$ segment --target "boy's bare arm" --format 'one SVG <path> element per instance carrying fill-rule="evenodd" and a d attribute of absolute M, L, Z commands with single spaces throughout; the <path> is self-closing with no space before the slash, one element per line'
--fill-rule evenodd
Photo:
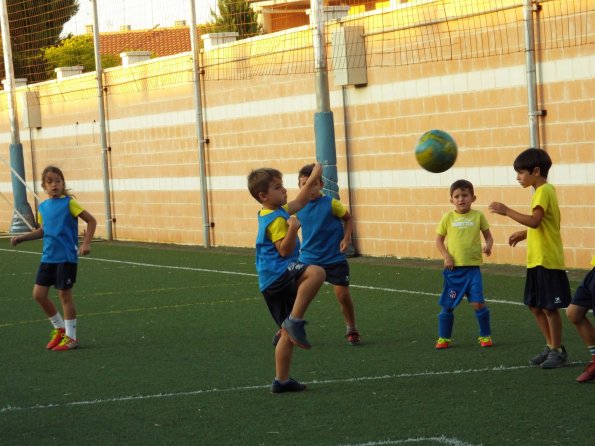
<path fill-rule="evenodd" d="M 344 236 L 340 243 L 340 252 L 344 252 L 348 249 L 351 242 L 351 238 L 353 230 L 353 221 L 349 212 L 347 210 L 342 218 L 344 225 Z"/>
<path fill-rule="evenodd" d="M 282 257 L 286 257 L 290 255 L 294 252 L 296 246 L 297 240 L 297 234 L 301 225 L 299 221 L 296 216 L 291 216 L 287 221 L 288 225 L 288 229 L 285 237 L 279 240 L 274 243 L 277 250 Z"/>
<path fill-rule="evenodd" d="M 483 248 L 482 252 L 488 256 L 492 255 L 491 254 L 492 249 L 493 245 L 493 238 L 490 230 L 486 229 L 485 231 L 481 231 L 484 237 L 485 242 L 485 246 Z"/>
<path fill-rule="evenodd" d="M 523 214 L 510 208 L 503 203 L 493 202 L 488 207 L 490 212 L 509 217 L 519 223 L 530 228 L 538 228 L 544 216 L 544 209 L 537 205 L 532 211 L 532 215 Z"/>
<path fill-rule="evenodd" d="M 96 229 L 97 224 L 96 219 L 86 210 L 82 212 L 77 216 L 87 223 L 87 229 L 83 240 L 79 249 L 79 254 L 84 256 L 90 253 L 90 244 Z"/>
<path fill-rule="evenodd" d="M 439 251 L 444 259 L 444 268 L 451 270 L 454 268 L 454 260 L 450 254 L 449 254 L 444 242 L 446 237 L 442 235 L 438 234 L 436 238 L 436 245 Z"/>
<path fill-rule="evenodd" d="M 322 167 L 319 162 L 315 163 L 315 164 L 311 174 L 306 183 L 299 191 L 297 196 L 292 201 L 287 204 L 288 208 L 288 212 L 293 215 L 304 207 L 309 201 L 310 190 L 312 186 L 317 180 L 321 178 L 322 174 Z"/>
<path fill-rule="evenodd" d="M 44 227 L 40 227 L 32 231 L 11 238 L 11 246 L 17 246 L 20 242 L 35 240 L 43 238 L 44 233 L 43 228 Z"/>

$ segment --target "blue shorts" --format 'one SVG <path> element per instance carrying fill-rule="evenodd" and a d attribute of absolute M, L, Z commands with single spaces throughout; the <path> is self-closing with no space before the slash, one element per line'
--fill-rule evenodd
<path fill-rule="evenodd" d="M 585 277 L 582 282 L 578 287 L 575 292 L 574 298 L 571 303 L 578 306 L 589 308 L 593 309 L 593 314 L 595 317 L 595 268 L 593 268 Z"/>
<path fill-rule="evenodd" d="M 452 271 L 446 268 L 443 272 L 444 280 L 444 286 L 439 301 L 440 306 L 450 309 L 454 309 L 466 295 L 469 302 L 484 303 L 482 276 L 479 266 L 469 266 L 467 267 L 455 267 Z"/>
<path fill-rule="evenodd" d="M 35 284 L 41 286 L 49 287 L 54 285 L 56 289 L 61 290 L 71 289 L 76 281 L 77 269 L 77 263 L 63 262 L 65 263 L 41 263 L 37 272 Z"/>
<path fill-rule="evenodd" d="M 270 312 L 277 325 L 280 327 L 282 323 L 291 313 L 297 294 L 298 285 L 297 283 L 302 274 L 306 271 L 307 265 L 297 262 L 291 262 L 283 274 L 264 290 L 262 292 Z"/>

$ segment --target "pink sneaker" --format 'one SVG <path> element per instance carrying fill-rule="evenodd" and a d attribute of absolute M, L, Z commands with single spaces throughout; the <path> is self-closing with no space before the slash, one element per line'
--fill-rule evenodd
<path fill-rule="evenodd" d="M 61 342 L 55 347 L 51 350 L 54 351 L 63 351 L 75 349 L 79 346 L 79 344 L 76 340 L 64 335 Z"/>
<path fill-rule="evenodd" d="M 54 329 L 53 329 L 50 335 L 50 340 L 46 346 L 46 349 L 51 350 L 60 344 L 65 333 L 65 329 L 63 328 L 56 328 Z"/>

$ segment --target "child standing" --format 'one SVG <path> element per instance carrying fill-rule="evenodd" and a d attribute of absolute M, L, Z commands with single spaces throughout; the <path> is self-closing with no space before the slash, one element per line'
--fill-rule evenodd
<path fill-rule="evenodd" d="M 256 267 L 259 278 L 259 289 L 263 295 L 272 317 L 281 329 L 281 335 L 275 349 L 275 365 L 276 375 L 271 387 L 271 393 L 277 393 L 306 390 L 306 386 L 291 378 L 289 374 L 294 344 L 308 350 L 311 346 L 305 331 L 306 322 L 303 318 L 308 307 L 325 280 L 325 271 L 317 266 L 299 263 L 299 241 L 297 234 L 301 223 L 293 215 L 307 204 L 311 188 L 321 176 L 322 169 L 318 162 L 314 168 L 311 178 L 299 192 L 295 200 L 287 203 L 287 192 L 283 185 L 281 172 L 275 169 L 263 168 L 252 171 L 248 176 L 248 188 L 251 194 L 263 206 L 258 215 L 258 231 L 256 239 Z"/>
<path fill-rule="evenodd" d="M 73 298 L 72 288 L 76 280 L 78 256 L 90 254 L 90 243 L 96 228 L 96 219 L 76 201 L 67 189 L 62 171 L 54 166 L 47 166 L 42 173 L 42 187 L 50 198 L 41 203 L 38 210 L 40 227 L 28 233 L 13 237 L 11 241 L 12 246 L 17 246 L 21 242 L 43 238 L 43 248 L 41 261 L 33 290 L 33 296 L 49 319 L 54 328 L 46 348 L 55 351 L 65 351 L 77 348 L 79 344 L 76 332 L 76 310 Z M 48 298 L 49 288 L 53 285 L 58 291 L 64 317 L 57 311 L 52 301 Z M 78 239 L 78 217 L 87 223 L 87 229 L 82 243 L 77 253 Z"/>
<path fill-rule="evenodd" d="M 523 188 L 534 187 L 534 192 L 531 202 L 531 214 L 523 214 L 511 209 L 502 203 L 494 202 L 489 205 L 490 212 L 506 216 L 523 225 L 528 226 L 527 230 L 515 232 L 509 238 L 509 244 L 514 247 L 522 240 L 527 240 L 527 270 L 524 297 L 524 302 L 535 317 L 539 329 L 543 335 L 546 342 L 545 350 L 529 360 L 531 365 L 539 365 L 544 369 L 550 369 L 562 366 L 567 360 L 567 353 L 562 343 L 562 324 L 559 309 L 568 307 L 571 299 L 569 282 L 566 274 L 560 228 L 560 212 L 555 188 L 547 182 L 547 176 L 552 164 L 550 156 L 543 149 L 529 148 L 518 155 L 513 164 L 514 169 L 517 173 L 517 180 Z"/>
<path fill-rule="evenodd" d="M 308 198 L 310 200 L 304 208 L 297 212 L 297 216 L 302 226 L 302 244 L 300 254 L 300 263 L 320 265 L 326 271 L 326 282 L 332 284 L 337 299 L 340 305 L 346 326 L 346 337 L 349 345 L 360 345 L 360 335 L 356 327 L 354 306 L 349 292 L 349 266 L 345 254 L 350 244 L 353 225 L 350 214 L 340 201 L 331 197 L 322 195 L 321 191 L 325 183 L 320 178 L 313 181 Z M 314 164 L 308 164 L 299 171 L 298 182 L 300 189 L 304 188 L 312 174 Z"/>
<path fill-rule="evenodd" d="M 444 284 L 439 303 L 442 309 L 438 317 L 438 339 L 435 345 L 436 349 L 447 349 L 452 341 L 451 337 L 454 321 L 454 310 L 465 296 L 474 309 L 479 326 L 479 334 L 478 341 L 481 347 L 492 347 L 489 309 L 485 304 L 480 266 L 483 262 L 482 252 L 489 257 L 493 244 L 493 240 L 486 217 L 482 212 L 471 209 L 472 203 L 476 200 L 473 184 L 466 180 L 457 180 L 450 186 L 450 201 L 454 206 L 454 210 L 447 213 L 443 216 L 436 230 L 437 234 L 436 243 L 437 247 L 444 259 Z M 485 245 L 482 249 L 480 231 L 485 241 Z"/>
<path fill-rule="evenodd" d="M 573 323 L 582 339 L 587 347 L 591 355 L 591 360 L 587 365 L 583 373 L 576 378 L 577 382 L 582 383 L 595 380 L 595 329 L 591 323 L 587 318 L 587 313 L 591 308 L 595 316 L 595 255 L 591 259 L 592 270 L 587 274 L 582 282 L 577 289 L 573 299 L 567 310 L 567 316 L 569 321 Z"/>

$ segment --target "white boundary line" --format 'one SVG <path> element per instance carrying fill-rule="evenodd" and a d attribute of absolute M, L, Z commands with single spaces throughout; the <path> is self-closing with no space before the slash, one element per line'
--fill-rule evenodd
<path fill-rule="evenodd" d="M 153 399 L 170 398 L 211 394 L 252 390 L 257 390 L 269 388 L 270 384 L 264 385 L 254 385 L 226 388 L 221 388 L 201 389 L 192 391 L 180 392 L 167 392 L 154 394 L 121 396 L 111 398 L 88 400 L 72 401 L 64 403 L 56 403 L 38 404 L 31 406 L 13 406 L 9 404 L 0 408 L 0 414 L 12 412 L 49 409 L 61 407 L 83 406 L 145 400 Z M 502 365 L 494 367 L 488 367 L 477 369 L 463 369 L 448 371 L 427 371 L 416 373 L 407 373 L 373 376 L 348 378 L 325 380 L 314 380 L 306 384 L 316 384 L 321 385 L 343 383 L 355 383 L 360 382 L 434 376 L 472 374 L 470 373 L 501 372 L 513 371 L 534 368 L 531 366 L 507 366 Z"/>
<path fill-rule="evenodd" d="M 113 263 L 135 266 L 178 270 L 204 272 L 220 274 L 234 275 L 252 277 L 257 277 L 256 273 L 246 273 L 222 270 L 216 270 L 203 268 L 153 264 L 140 262 L 127 261 L 87 257 L 82 257 L 79 259 L 86 261 L 93 261 Z M 419 291 L 392 288 L 350 284 L 351 288 L 372 290 L 373 291 L 381 291 L 394 293 L 420 295 L 424 296 L 439 297 L 439 293 L 434 293 Z M 486 302 L 497 303 L 520 306 L 524 306 L 523 302 L 519 302 L 497 299 L 486 299 Z M 40 255 L 36 252 L 0 248 L 0 251 Z"/>
<path fill-rule="evenodd" d="M 473 445 L 475 444 L 465 442 L 455 438 L 449 438 L 443 435 L 437 437 L 420 437 L 403 439 L 395 440 L 390 439 L 377 441 L 372 441 L 364 443 L 352 444 L 341 444 L 338 446 L 370 446 L 391 445 L 395 445 L 411 443 L 428 442 L 433 442 L 438 444 L 456 446 L 480 446 L 482 445 Z"/>

